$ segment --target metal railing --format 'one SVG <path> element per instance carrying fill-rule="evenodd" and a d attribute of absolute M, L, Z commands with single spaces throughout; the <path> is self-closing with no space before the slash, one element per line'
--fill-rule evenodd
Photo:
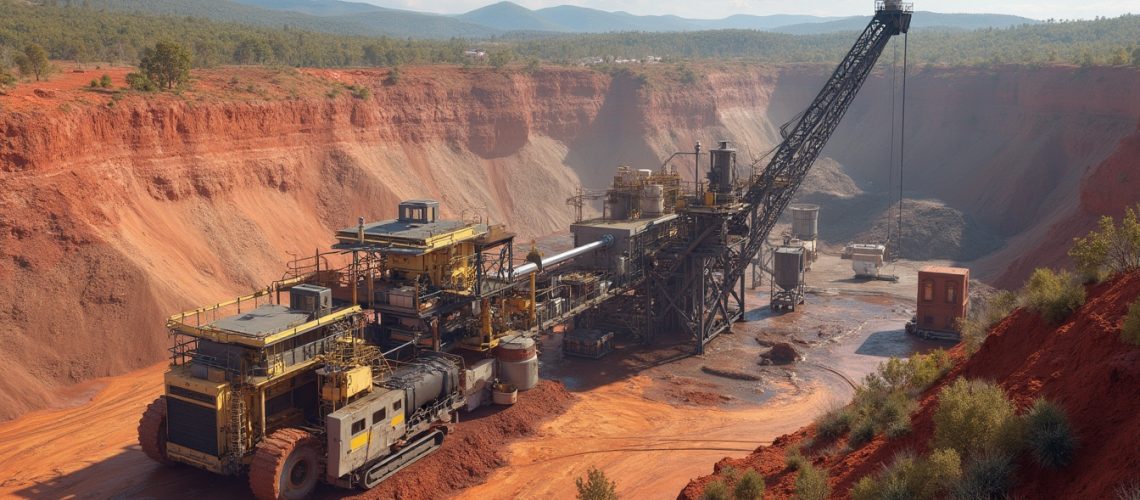
<path fill-rule="evenodd" d="M 876 12 L 889 11 L 898 11 L 910 13 L 914 13 L 914 8 L 913 3 L 894 0 L 877 0 L 875 3 L 875 8 Z"/>

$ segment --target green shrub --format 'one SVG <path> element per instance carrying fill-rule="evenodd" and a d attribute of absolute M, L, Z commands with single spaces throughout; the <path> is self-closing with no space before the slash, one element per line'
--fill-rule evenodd
<path fill-rule="evenodd" d="M 700 498 L 703 500 L 729 500 L 728 489 L 724 482 L 718 480 L 707 485 L 704 490 Z"/>
<path fill-rule="evenodd" d="M 96 79 L 92 79 L 89 84 L 89 88 L 95 89 L 94 88 L 99 88 L 99 81 Z"/>
<path fill-rule="evenodd" d="M 596 468 L 592 467 L 588 470 L 586 480 L 579 478 L 575 480 L 578 493 L 576 497 L 580 500 L 615 500 L 618 498 L 616 492 L 616 484 L 607 478 L 603 472 Z"/>
<path fill-rule="evenodd" d="M 103 74 L 99 80 L 99 86 L 102 88 L 110 88 L 112 85 L 112 81 L 111 77 L 107 74 Z"/>
<path fill-rule="evenodd" d="M 1012 484 L 1014 469 L 1011 457 L 1003 454 L 991 454 L 976 457 L 967 463 L 963 471 L 962 478 L 955 489 L 952 497 L 962 500 L 995 499 L 1002 499 L 1007 497 Z"/>
<path fill-rule="evenodd" d="M 1068 254 L 1075 262 L 1077 270 L 1086 281 L 1098 281 L 1108 276 L 1140 269 L 1140 203 L 1135 208 L 1127 207 L 1119 227 L 1113 217 L 1103 216 L 1099 222 L 1099 231 L 1091 231 L 1086 237 L 1074 239 L 1074 243 Z"/>
<path fill-rule="evenodd" d="M 786 453 L 785 462 L 787 469 L 793 471 L 801 469 L 807 461 L 799 448 L 793 448 Z"/>
<path fill-rule="evenodd" d="M 867 418 L 863 418 L 853 427 L 848 438 L 848 446 L 852 449 L 858 448 L 870 442 L 875 437 L 875 427 L 872 421 Z"/>
<path fill-rule="evenodd" d="M 853 410 L 850 407 L 834 408 L 821 416 L 816 420 L 818 436 L 829 440 L 834 439 L 846 433 L 850 428 L 855 415 Z"/>
<path fill-rule="evenodd" d="M 765 484 L 762 477 L 753 469 L 748 469 L 743 475 L 737 483 L 733 492 L 733 496 L 735 500 L 762 500 L 764 495 L 765 488 Z"/>
<path fill-rule="evenodd" d="M 957 453 L 952 450 L 935 450 L 929 457 L 919 458 L 908 452 L 897 454 L 891 464 L 876 475 L 863 477 L 850 492 L 854 500 L 871 500 L 894 499 L 902 500 L 939 498 L 947 493 L 958 482 L 962 475 L 960 459 Z"/>
<path fill-rule="evenodd" d="M 961 378 L 956 380 L 941 391 L 933 419 L 935 425 L 934 447 L 954 449 L 962 458 L 988 452 L 1012 452 L 1017 446 L 1020 429 L 1014 406 L 1001 388 L 992 383 L 974 380 L 970 381 Z"/>
<path fill-rule="evenodd" d="M 10 74 L 6 69 L 0 67 L 0 87 L 7 86 L 16 83 L 17 79 L 14 75 Z"/>
<path fill-rule="evenodd" d="M 1072 274 L 1066 271 L 1057 272 L 1044 268 L 1036 269 L 1023 289 L 1022 294 L 1029 308 L 1039 314 L 1047 321 L 1054 324 L 1059 324 L 1073 312 L 1083 305 L 1086 299 L 1084 287 L 1078 282 Z"/>
<path fill-rule="evenodd" d="M 1006 317 L 1013 312 L 1017 304 L 1017 295 L 1008 291 L 1001 291 L 971 305 L 971 311 L 969 317 L 960 319 L 958 326 L 967 353 L 972 354 L 978 351 L 988 335 L 990 330 Z"/>
<path fill-rule="evenodd" d="M 384 85 L 391 86 L 397 85 L 401 79 L 401 73 L 399 67 L 393 66 L 390 70 L 387 76 L 384 81 Z"/>
<path fill-rule="evenodd" d="M 370 89 L 366 87 L 362 86 L 349 85 L 347 88 L 355 99 L 366 100 L 370 98 L 372 94 Z"/>
<path fill-rule="evenodd" d="M 1121 333 L 1122 340 L 1127 343 L 1140 346 L 1140 297 L 1130 305 L 1124 320 Z"/>
<path fill-rule="evenodd" d="M 804 463 L 800 470 L 796 480 L 795 498 L 802 500 L 826 500 L 831 492 L 829 487 L 827 470 L 815 467 L 809 463 Z"/>
<path fill-rule="evenodd" d="M 1037 462 L 1043 467 L 1056 469 L 1068 465 L 1072 460 L 1076 446 L 1076 440 L 1067 416 L 1060 407 L 1044 399 L 1037 399 L 1032 407 L 1025 416 L 1025 435 L 1027 445 Z"/>
<path fill-rule="evenodd" d="M 142 73 L 130 73 L 125 77 L 129 88 L 140 91 L 151 92 L 158 90 L 158 86 L 146 75 Z"/>

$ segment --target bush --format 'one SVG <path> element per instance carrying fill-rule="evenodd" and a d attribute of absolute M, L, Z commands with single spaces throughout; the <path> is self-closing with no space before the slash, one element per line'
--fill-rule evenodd
<path fill-rule="evenodd" d="M 868 418 L 863 418 L 853 427 L 848 438 L 848 446 L 852 449 L 858 448 L 871 441 L 874 437 L 876 433 L 874 423 Z"/>
<path fill-rule="evenodd" d="M 1071 462 L 1076 446 L 1076 440 L 1067 416 L 1060 407 L 1044 399 L 1037 399 L 1032 407 L 1025 416 L 1025 430 L 1026 442 L 1035 459 L 1041 466 L 1054 469 L 1064 467 Z"/>
<path fill-rule="evenodd" d="M 9 85 L 14 84 L 17 80 L 15 76 L 11 74 L 4 68 L 0 68 L 0 87 L 8 86 Z"/>
<path fill-rule="evenodd" d="M 793 471 L 799 470 L 808 462 L 799 448 L 794 448 L 786 453 L 785 462 L 787 469 Z"/>
<path fill-rule="evenodd" d="M 393 66 L 390 70 L 387 76 L 384 81 L 384 84 L 388 86 L 393 86 L 399 83 L 401 77 L 401 73 L 399 67 Z"/>
<path fill-rule="evenodd" d="M 1025 286 L 1022 293 L 1028 307 L 1039 314 L 1047 321 L 1057 325 L 1084 304 L 1086 297 L 1084 288 L 1075 278 L 1072 274 L 1065 271 L 1057 272 L 1044 268 L 1039 268 L 1034 272 Z"/>
<path fill-rule="evenodd" d="M 816 419 L 818 436 L 829 440 L 837 438 L 847 432 L 850 428 L 855 415 L 853 410 L 847 407 L 833 409 Z"/>
<path fill-rule="evenodd" d="M 972 354 L 978 351 L 988 335 L 990 330 L 999 322 L 1013 312 L 1017 304 L 1017 295 L 1008 291 L 1001 291 L 982 300 L 972 305 L 969 317 L 960 319 L 958 326 L 967 353 Z"/>
<path fill-rule="evenodd" d="M 737 483 L 733 493 L 734 500 L 762 500 L 765 489 L 765 484 L 762 477 L 753 469 L 748 469 Z"/>
<path fill-rule="evenodd" d="M 1130 207 L 1126 209 L 1125 214 L 1119 227 L 1111 216 L 1102 217 L 1099 222 L 1099 231 L 1091 231 L 1086 237 L 1074 239 L 1074 244 L 1068 253 L 1075 263 L 1078 271 L 1086 281 L 1098 281 L 1109 275 L 1120 274 L 1133 270 L 1140 269 L 1140 203 L 1134 208 Z"/>
<path fill-rule="evenodd" d="M 723 481 L 716 481 L 707 485 L 701 495 L 701 500 L 727 500 L 730 498 L 728 494 L 728 489 Z"/>
<path fill-rule="evenodd" d="M 809 463 L 804 463 L 800 470 L 796 480 L 795 498 L 802 500 L 826 500 L 831 492 L 829 487 L 827 470 L 815 467 Z"/>
<path fill-rule="evenodd" d="M 151 92 L 158 90 L 157 85 L 148 77 L 144 74 L 140 73 L 130 73 L 125 77 L 129 88 L 140 91 Z"/>
<path fill-rule="evenodd" d="M 1127 343 L 1134 345 L 1140 346 L 1140 297 L 1130 305 L 1124 320 L 1121 333 L 1122 340 Z"/>
<path fill-rule="evenodd" d="M 580 500 L 615 500 L 618 498 L 616 492 L 616 484 L 607 478 L 601 470 L 591 467 L 587 473 L 587 477 L 585 481 L 581 478 L 576 478 L 577 498 Z"/>
<path fill-rule="evenodd" d="M 89 84 L 89 88 L 95 89 L 94 88 L 99 88 L 99 81 L 96 79 L 92 79 Z"/>
<path fill-rule="evenodd" d="M 929 457 L 919 458 L 908 452 L 898 454 L 889 466 L 874 476 L 867 476 L 861 479 L 850 492 L 853 500 L 870 500 L 893 499 L 903 500 L 916 499 L 930 499 L 942 497 L 958 482 L 962 475 L 960 459 L 957 453 L 952 450 L 935 450 Z"/>
<path fill-rule="evenodd" d="M 1009 453 L 1017 448 L 1020 432 L 1020 428 L 1014 406 L 1002 389 L 993 383 L 959 378 L 941 391 L 933 418 L 935 426 L 934 447 L 954 449 L 961 457 L 993 452 Z"/>
<path fill-rule="evenodd" d="M 107 74 L 103 74 L 99 80 L 99 86 L 102 88 L 110 88 L 112 85 L 112 81 L 111 77 Z"/>
<path fill-rule="evenodd" d="M 362 86 L 350 85 L 347 87 L 351 94 L 354 98 L 362 100 L 366 100 L 370 98 L 372 94 L 370 89 L 366 87 Z"/>
<path fill-rule="evenodd" d="M 995 499 L 1006 498 L 1011 487 L 1014 469 L 1011 457 L 1003 454 L 992 454 L 977 457 L 969 462 L 963 472 L 962 479 L 955 489 L 953 497 L 962 500 Z"/>

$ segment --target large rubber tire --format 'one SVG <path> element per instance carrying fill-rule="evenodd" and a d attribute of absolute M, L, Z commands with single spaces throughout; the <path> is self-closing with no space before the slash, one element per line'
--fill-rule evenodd
<path fill-rule="evenodd" d="M 319 439 L 307 432 L 298 429 L 286 428 L 275 432 L 261 441 L 257 446 L 249 473 L 249 484 L 255 497 L 263 500 L 300 499 L 308 497 L 314 490 L 321 474 L 320 465 L 321 444 Z"/>
<path fill-rule="evenodd" d="M 174 463 L 168 456 L 166 451 L 167 437 L 167 411 L 166 400 L 164 396 L 160 396 L 148 405 L 140 419 L 137 430 L 139 443 L 142 450 L 148 457 L 163 465 L 169 465 Z"/>

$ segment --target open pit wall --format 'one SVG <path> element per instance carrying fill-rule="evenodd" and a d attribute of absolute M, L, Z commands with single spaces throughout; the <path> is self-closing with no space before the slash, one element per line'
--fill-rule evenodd
<path fill-rule="evenodd" d="M 757 158 L 777 141 L 779 125 L 806 106 L 832 69 L 827 64 L 773 68 L 719 64 L 702 67 L 698 84 L 681 85 L 668 65 L 651 65 L 613 76 L 587 68 L 547 69 L 531 74 L 442 67 L 405 68 L 397 85 L 384 85 L 385 70 L 305 70 L 282 73 L 227 68 L 197 71 L 195 85 L 180 95 L 127 94 L 117 99 L 62 85 L 41 98 L 17 89 L 0 98 L 0 347 L 0 420 L 37 408 L 68 403 L 75 383 L 152 364 L 164 358 L 167 341 L 162 325 L 167 314 L 235 295 L 282 276 L 284 261 L 328 246 L 334 229 L 355 223 L 356 217 L 391 217 L 400 198 L 436 197 L 449 217 L 480 215 L 507 222 L 526 239 L 566 229 L 573 215 L 564 202 L 577 185 L 606 186 L 617 164 L 653 169 L 670 153 L 726 138 L 742 145 L 742 162 Z M 991 68 L 983 70 L 929 67 L 917 70 L 910 81 L 908 184 L 916 196 L 940 198 L 966 212 L 1010 219 L 1006 256 L 1038 248 L 1054 223 L 1072 213 L 1095 170 L 1135 129 L 1140 110 L 1135 70 L 1127 68 Z M 880 183 L 889 141 L 889 72 L 875 73 L 824 154 L 839 160 L 866 190 Z M 367 98 L 354 98 L 344 85 L 370 88 Z M 262 89 L 258 93 L 230 89 L 239 80 Z M 689 177 L 692 161 L 679 160 L 678 167 Z M 991 260 L 989 277 L 1006 269 Z M 1031 211 L 1015 213 L 1028 200 Z"/>

